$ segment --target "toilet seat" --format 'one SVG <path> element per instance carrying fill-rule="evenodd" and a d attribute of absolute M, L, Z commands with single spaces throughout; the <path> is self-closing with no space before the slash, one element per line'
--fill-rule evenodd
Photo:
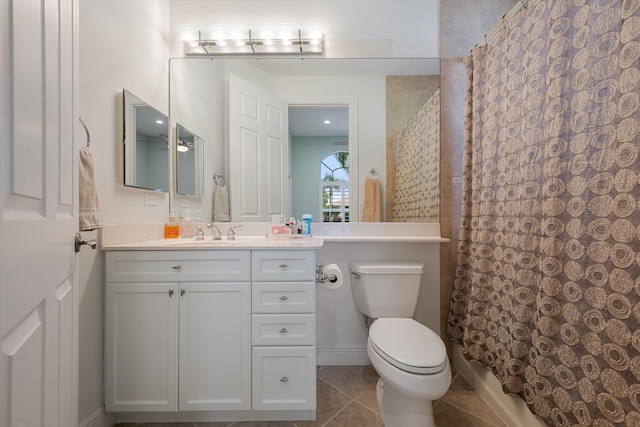
<path fill-rule="evenodd" d="M 376 353 L 390 364 L 404 371 L 417 374 L 433 374 L 443 371 L 448 363 L 446 349 L 440 337 L 430 329 L 414 320 L 409 318 L 381 318 L 373 322 L 369 331 L 369 342 Z"/>

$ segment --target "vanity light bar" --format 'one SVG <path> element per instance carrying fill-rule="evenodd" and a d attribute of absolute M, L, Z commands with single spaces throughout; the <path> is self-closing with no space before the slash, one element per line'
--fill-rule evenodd
<path fill-rule="evenodd" d="M 195 30 L 188 28 L 179 28 L 178 40 L 185 42 L 185 55 L 191 56 L 240 55 L 295 55 L 322 54 L 324 50 L 324 35 L 299 29 L 295 31 L 289 31 L 291 37 L 269 38 L 263 30 L 259 37 L 255 37 L 255 32 L 251 30 L 246 30 L 241 33 L 236 32 L 230 36 L 228 32 L 222 36 L 220 31 L 208 30 Z"/>

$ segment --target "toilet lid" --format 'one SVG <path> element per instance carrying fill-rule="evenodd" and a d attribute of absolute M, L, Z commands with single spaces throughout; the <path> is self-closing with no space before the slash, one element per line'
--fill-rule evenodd
<path fill-rule="evenodd" d="M 443 371 L 447 363 L 447 356 L 444 344 L 438 335 L 430 329 L 414 320 L 409 318 L 383 318 L 375 320 L 369 329 L 369 340 L 374 350 L 388 362 L 400 369 L 408 372 L 420 374 L 433 374 Z"/>

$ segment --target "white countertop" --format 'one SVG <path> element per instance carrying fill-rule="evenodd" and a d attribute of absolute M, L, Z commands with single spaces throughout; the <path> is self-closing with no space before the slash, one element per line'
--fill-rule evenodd
<path fill-rule="evenodd" d="M 325 242 L 346 243 L 441 243 L 451 241 L 440 236 L 439 223 L 357 223 L 335 224 L 312 223 L 313 236 L 275 236 L 264 233 L 269 228 L 267 223 L 243 223 L 243 227 L 238 230 L 237 240 L 228 242 L 223 235 L 223 240 L 215 241 L 207 234 L 204 241 L 197 241 L 193 238 L 179 238 L 169 239 L 159 238 L 163 232 L 163 224 L 129 224 L 105 226 L 101 231 L 100 246 L 101 250 L 188 250 L 235 249 L 283 249 L 302 248 L 317 249 L 322 247 Z"/>

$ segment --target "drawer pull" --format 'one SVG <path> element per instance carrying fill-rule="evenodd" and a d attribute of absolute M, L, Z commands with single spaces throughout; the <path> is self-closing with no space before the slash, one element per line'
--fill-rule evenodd
<path fill-rule="evenodd" d="M 280 264 L 279 267 L 282 268 L 286 268 L 289 266 L 286 264 Z"/>
<path fill-rule="evenodd" d="M 279 330 L 279 333 L 282 334 L 287 334 L 288 332 L 286 328 L 283 328 Z"/>
<path fill-rule="evenodd" d="M 287 383 L 289 381 L 287 377 L 285 376 L 283 376 L 280 380 L 280 382 L 285 383 Z"/>
<path fill-rule="evenodd" d="M 174 270 L 179 270 L 181 269 L 181 265 L 176 265 L 172 267 Z"/>
<path fill-rule="evenodd" d="M 173 296 L 174 292 L 174 290 L 173 289 L 169 289 L 168 293 L 170 298 Z"/>
<path fill-rule="evenodd" d="M 282 296 L 281 297 L 280 295 L 279 300 L 283 301 L 287 301 L 288 299 L 288 297 L 284 295 Z"/>

